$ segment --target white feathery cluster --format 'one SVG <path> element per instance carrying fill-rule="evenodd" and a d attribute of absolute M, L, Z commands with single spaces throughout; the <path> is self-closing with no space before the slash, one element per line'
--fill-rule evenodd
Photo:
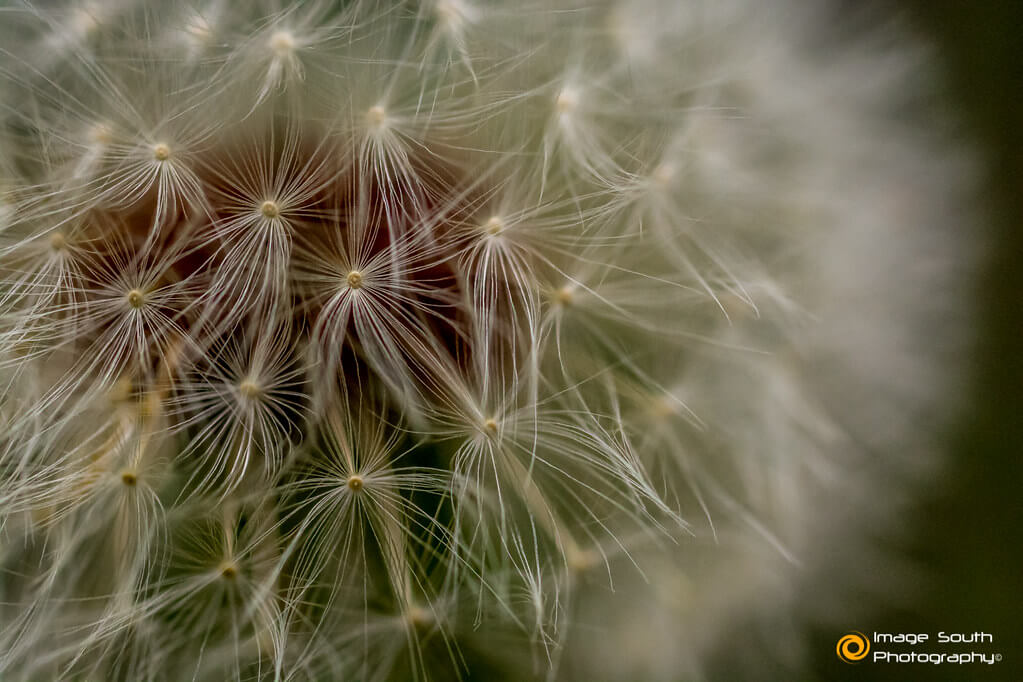
<path fill-rule="evenodd" d="M 735 622 L 790 605 L 838 547 L 866 556 L 875 525 L 922 473 L 919 415 L 941 416 L 943 352 L 956 345 L 941 321 L 957 310 L 961 165 L 936 133 L 899 122 L 921 60 L 898 46 L 827 41 L 821 17 L 784 0 L 524 0 L 342 0 L 166 3 L 135 1 L 31 3 L 0 8 L 0 677 L 6 680 L 242 680 L 665 679 L 699 673 L 705 653 Z"/>

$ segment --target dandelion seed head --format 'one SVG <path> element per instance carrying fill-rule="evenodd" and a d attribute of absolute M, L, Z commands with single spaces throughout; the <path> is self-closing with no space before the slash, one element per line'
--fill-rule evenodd
<path fill-rule="evenodd" d="M 498 677 L 667 681 L 680 670 L 702 678 L 709 651 L 746 618 L 805 612 L 790 602 L 834 552 L 874 554 L 872 539 L 913 490 L 913 482 L 882 474 L 889 459 L 900 472 L 932 457 L 910 419 L 955 392 L 936 377 L 948 335 L 928 333 L 965 287 L 948 258 L 961 255 L 957 166 L 946 149 L 894 118 L 911 65 L 896 49 L 887 63 L 853 45 L 822 58 L 796 1 L 618 0 L 606 3 L 427 0 L 423 2 L 199 3 L 194 9 L 113 1 L 102 6 L 58 1 L 4 11 L 0 125 L 0 333 L 3 337 L 0 402 L 0 527 L 28 534 L 0 547 L 0 679 L 366 679 L 370 681 L 474 678 L 479 640 L 507 643 Z M 828 575 L 828 605 L 848 594 L 841 571 Z M 835 549 L 832 520 L 857 519 Z"/>

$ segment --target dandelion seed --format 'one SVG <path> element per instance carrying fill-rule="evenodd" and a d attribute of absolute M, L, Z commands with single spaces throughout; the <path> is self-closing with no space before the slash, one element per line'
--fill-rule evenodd
<path fill-rule="evenodd" d="M 51 234 L 49 238 L 49 245 L 52 250 L 57 252 L 64 251 L 67 246 L 66 236 L 61 232 L 58 231 Z"/>
<path fill-rule="evenodd" d="M 145 303 L 145 295 L 140 289 L 133 289 L 126 294 L 126 299 L 130 307 L 134 309 L 140 309 Z"/>
<path fill-rule="evenodd" d="M 113 132 L 107 124 L 95 124 L 90 129 L 88 135 L 89 141 L 98 146 L 106 146 L 111 144 L 114 140 Z M 160 145 L 154 146 L 154 156 L 157 156 L 157 149 Z M 167 149 L 167 154 L 169 157 L 169 149 Z"/>
<path fill-rule="evenodd" d="M 557 111 L 562 117 L 567 116 L 575 112 L 580 103 L 580 97 L 578 91 L 573 88 L 564 88 L 558 94 L 555 101 Z"/>
<path fill-rule="evenodd" d="M 93 32 L 100 26 L 99 15 L 100 8 L 94 3 L 89 2 L 75 9 L 68 24 L 68 28 L 76 35 L 82 37 L 86 36 Z"/>
<path fill-rule="evenodd" d="M 191 13 L 186 20 L 184 30 L 188 37 L 197 44 L 206 43 L 212 36 L 212 27 L 207 19 L 199 13 Z"/>
<path fill-rule="evenodd" d="M 450 27 L 457 27 L 463 20 L 463 11 L 454 0 L 439 0 L 434 4 L 434 9 L 439 19 Z"/>
<path fill-rule="evenodd" d="M 432 626 L 435 620 L 432 612 L 420 606 L 412 606 L 405 612 L 405 618 L 409 625 L 415 628 L 424 628 Z"/>
<path fill-rule="evenodd" d="M 671 184 L 674 180 L 677 174 L 676 167 L 671 162 L 662 162 L 656 167 L 651 175 L 652 180 L 656 186 L 662 188 Z"/>
<path fill-rule="evenodd" d="M 269 46 L 278 57 L 286 57 L 290 55 L 295 47 L 295 39 L 292 33 L 288 31 L 277 31 L 272 34 L 269 40 Z"/>
<path fill-rule="evenodd" d="M 280 209 L 277 203 L 268 199 L 262 203 L 260 207 L 260 211 L 263 216 L 268 219 L 276 219 L 280 214 Z"/>
<path fill-rule="evenodd" d="M 153 146 L 153 157 L 156 161 L 163 162 L 167 161 L 171 155 L 170 147 L 165 143 L 158 143 Z"/>
<path fill-rule="evenodd" d="M 219 575 L 227 581 L 232 581 L 237 578 L 239 573 L 237 564 L 231 561 L 228 561 L 221 564 L 218 569 Z"/>
<path fill-rule="evenodd" d="M 573 546 L 566 553 L 566 563 L 569 570 L 574 573 L 586 573 L 601 562 L 602 559 L 599 553 L 592 550 L 577 548 Z"/>
<path fill-rule="evenodd" d="M 371 130 L 379 130 L 384 128 L 387 122 L 387 116 L 386 111 L 381 105 L 375 105 L 370 107 L 366 114 L 366 122 Z"/>
<path fill-rule="evenodd" d="M 554 292 L 553 299 L 555 303 L 561 306 L 566 306 L 570 305 L 574 302 L 576 295 L 576 286 L 569 284 L 559 288 Z"/>
<path fill-rule="evenodd" d="M 263 394 L 263 390 L 257 381 L 250 379 L 246 379 L 239 384 L 239 392 L 243 398 L 250 400 L 258 400 Z"/>
<path fill-rule="evenodd" d="M 493 216 L 488 219 L 484 225 L 484 229 L 487 234 L 495 237 L 501 234 L 506 228 L 504 221 L 498 216 Z"/>
<path fill-rule="evenodd" d="M 677 416 L 679 412 L 679 404 L 677 400 L 670 396 L 664 395 L 659 395 L 651 401 L 651 412 L 654 417 L 658 419 L 665 419 Z"/>

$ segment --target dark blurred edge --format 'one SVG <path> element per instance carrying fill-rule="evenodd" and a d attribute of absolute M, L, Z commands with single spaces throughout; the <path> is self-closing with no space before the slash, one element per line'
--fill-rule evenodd
<path fill-rule="evenodd" d="M 869 623 L 850 623 L 848 628 L 866 631 L 933 633 L 982 631 L 994 634 L 995 645 L 977 650 L 1001 652 L 1005 659 L 996 665 L 870 664 L 847 665 L 836 659 L 835 643 L 844 632 L 828 628 L 811 633 L 809 679 L 844 681 L 909 680 L 1023 680 L 1023 440 L 1023 186 L 1023 37 L 1023 0 L 890 0 L 875 3 L 903 17 L 934 45 L 957 115 L 980 144 L 986 173 L 981 203 L 994 240 L 978 292 L 980 341 L 969 412 L 954 441 L 952 467 L 919 506 L 921 523 L 905 552 L 931 576 L 923 598 L 911 607 L 891 605 Z M 768 665 L 763 679 L 774 679 Z"/>

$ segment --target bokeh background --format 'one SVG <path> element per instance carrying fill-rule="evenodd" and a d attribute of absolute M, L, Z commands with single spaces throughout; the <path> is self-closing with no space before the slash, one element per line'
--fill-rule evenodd
<path fill-rule="evenodd" d="M 991 238 L 976 291 L 978 345 L 972 368 L 975 377 L 967 398 L 968 412 L 950 437 L 953 456 L 948 470 L 918 503 L 914 522 L 896 550 L 919 570 L 920 580 L 911 599 L 891 599 L 872 619 L 848 623 L 848 629 L 891 632 L 962 632 L 983 631 L 994 635 L 996 644 L 981 650 L 1002 652 L 1005 660 L 994 666 L 844 664 L 835 657 L 835 643 L 844 631 L 828 627 L 813 632 L 807 651 L 811 664 L 807 679 L 845 681 L 886 680 L 1023 680 L 1023 391 L 1023 106 L 1023 0 L 890 0 L 876 5 L 909 24 L 934 45 L 938 65 L 944 72 L 947 93 L 965 135 L 976 138 L 983 167 L 980 227 L 964 225 L 964 229 L 989 229 Z M 763 680 L 795 678 L 772 661 L 764 661 Z"/>
<path fill-rule="evenodd" d="M 957 136 L 979 151 L 980 176 L 977 224 L 962 225 L 964 230 L 975 230 L 986 249 L 981 253 L 975 290 L 968 292 L 976 307 L 975 347 L 968 359 L 971 381 L 962 400 L 966 412 L 945 437 L 950 451 L 947 468 L 916 501 L 911 516 L 892 520 L 899 539 L 887 541 L 891 556 L 899 557 L 911 584 L 897 587 L 879 603 L 876 593 L 855 596 L 847 614 L 832 613 L 837 624 L 818 625 L 793 653 L 791 641 L 778 639 L 774 657 L 762 653 L 771 649 L 772 632 L 755 632 L 755 645 L 742 641 L 743 633 L 722 645 L 713 658 L 707 677 L 713 682 L 747 679 L 790 682 L 1023 681 L 1023 105 L 1023 0 L 837 0 L 850 26 L 834 27 L 837 32 L 867 29 L 881 19 L 912 30 L 930 46 L 944 88 L 940 98 L 956 123 Z M 918 650 L 1000 652 L 1004 659 L 995 665 L 876 664 L 866 661 L 852 666 L 839 660 L 835 651 L 837 641 L 846 631 L 928 633 L 932 639 Z M 992 645 L 944 647 L 935 642 L 937 632 L 992 633 Z M 889 576 L 868 574 L 874 566 L 866 561 L 863 566 L 850 566 L 854 583 L 884 585 Z M 799 613 L 777 624 L 778 634 L 799 626 Z M 893 645 L 891 651 L 910 651 L 910 647 Z"/>

